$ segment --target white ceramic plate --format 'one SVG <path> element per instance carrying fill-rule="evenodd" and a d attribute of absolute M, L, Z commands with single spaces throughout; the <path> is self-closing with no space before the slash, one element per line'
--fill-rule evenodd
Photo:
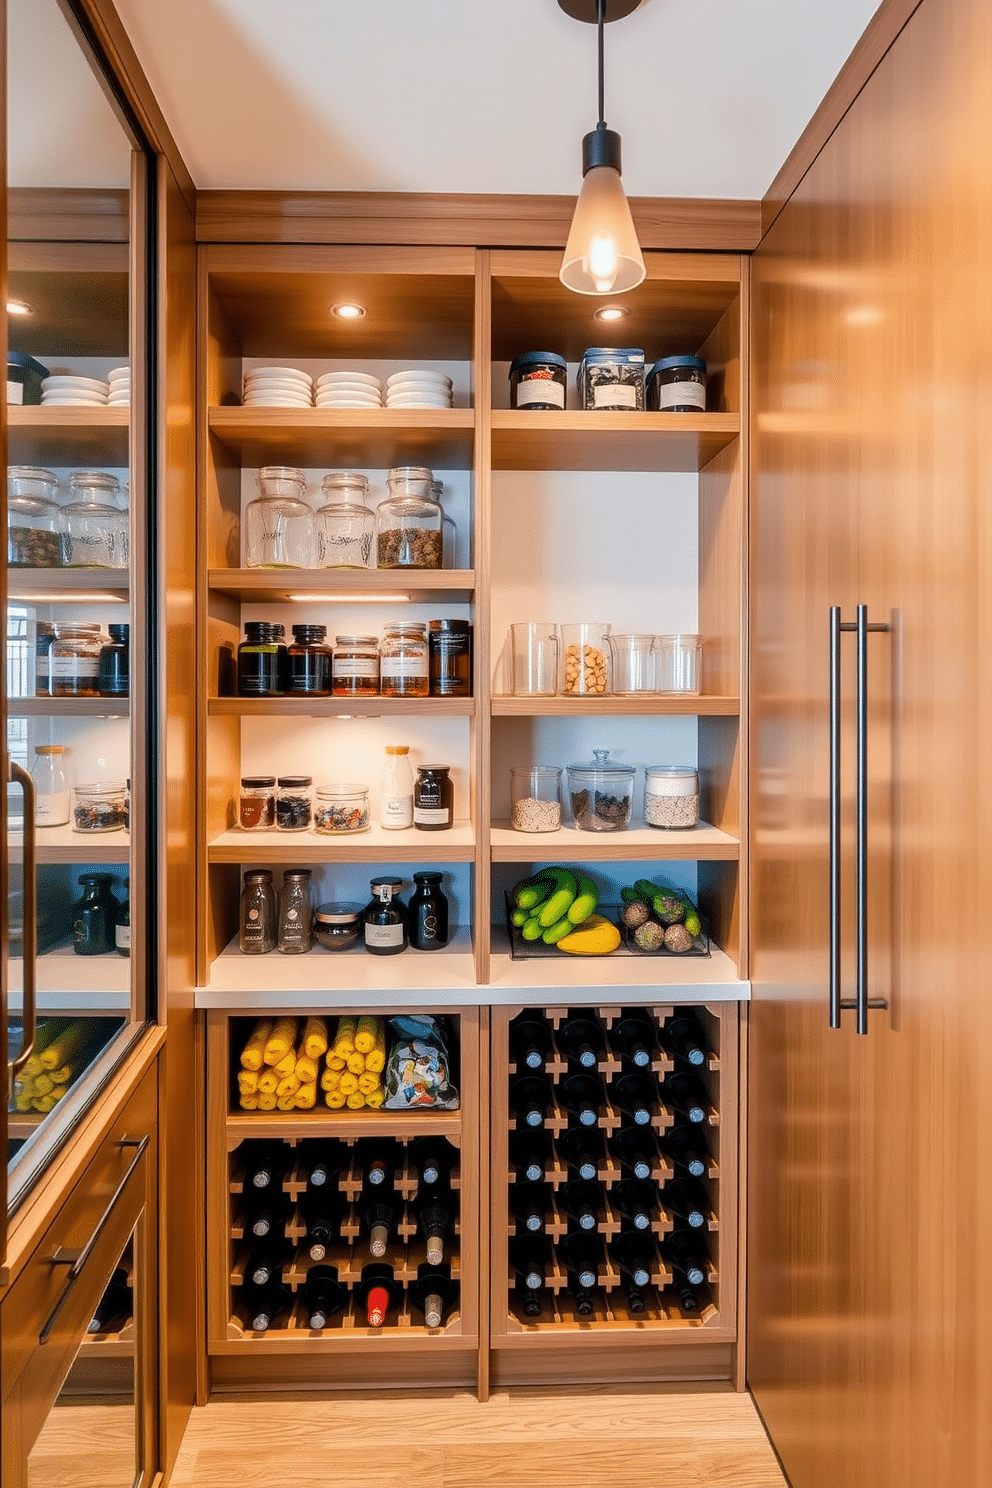
<path fill-rule="evenodd" d="M 104 408 L 108 406 L 107 399 L 89 400 L 78 396 L 66 395 L 61 397 L 42 398 L 41 406 L 50 407 L 69 407 Z"/>
<path fill-rule="evenodd" d="M 335 398 L 331 399 L 317 399 L 316 407 L 323 409 L 380 409 L 382 405 L 377 401 L 369 401 L 356 399 Z"/>
<path fill-rule="evenodd" d="M 352 381 L 342 381 L 331 384 L 317 385 L 315 389 L 316 393 L 328 394 L 335 393 L 358 393 L 364 396 L 373 396 L 377 398 L 381 396 L 381 390 L 378 386 Z"/>
<path fill-rule="evenodd" d="M 272 394 L 310 399 L 310 390 L 302 385 L 284 380 L 271 379 L 262 382 L 246 383 L 243 389 L 246 395 L 253 394 L 257 395 Z"/>
<path fill-rule="evenodd" d="M 432 399 L 426 395 L 417 395 L 405 398 L 388 398 L 386 406 L 391 408 L 450 409 L 452 405 L 449 400 Z"/>
<path fill-rule="evenodd" d="M 244 374 L 245 381 L 261 377 L 269 377 L 286 378 L 303 383 L 307 386 L 312 386 L 313 380 L 310 375 L 300 370 L 289 367 L 265 367 L 252 369 Z"/>
<path fill-rule="evenodd" d="M 107 402 L 107 406 L 129 406 L 131 399 L 127 392 L 122 394 L 111 394 Z"/>
<path fill-rule="evenodd" d="M 380 379 L 372 375 L 347 370 L 326 373 L 317 378 L 316 383 L 318 387 L 344 383 L 356 383 L 377 388 L 381 386 Z"/>
<path fill-rule="evenodd" d="M 453 386 L 452 379 L 445 374 L 424 370 L 418 370 L 414 369 L 393 374 L 387 380 L 386 387 L 391 388 L 410 382 L 426 382 L 443 385 L 449 388 Z"/>
<path fill-rule="evenodd" d="M 111 382 L 129 379 L 131 375 L 131 371 L 130 367 L 126 365 L 112 369 L 107 375 L 107 380 Z"/>
<path fill-rule="evenodd" d="M 108 384 L 105 380 L 72 375 L 52 375 L 42 380 L 42 391 L 67 391 L 71 390 L 101 393 L 105 396 L 108 391 Z"/>
<path fill-rule="evenodd" d="M 451 390 L 434 385 L 424 384 L 406 384 L 387 390 L 386 395 L 387 399 L 394 399 L 400 397 L 427 397 L 433 399 L 442 399 L 450 403 L 453 395 Z"/>
<path fill-rule="evenodd" d="M 303 397 L 295 398 L 283 395 L 269 394 L 259 394 L 245 398 L 243 407 L 269 407 L 308 408 L 313 406 L 309 399 Z"/>

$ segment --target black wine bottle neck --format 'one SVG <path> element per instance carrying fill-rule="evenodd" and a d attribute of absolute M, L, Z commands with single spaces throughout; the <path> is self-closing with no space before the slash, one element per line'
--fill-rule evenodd
<path fill-rule="evenodd" d="M 649 1068 L 657 1040 L 654 1024 L 645 1018 L 630 1016 L 621 1019 L 611 1031 L 610 1040 L 614 1050 L 628 1060 L 635 1068 L 644 1070 Z"/>
<path fill-rule="evenodd" d="M 663 1026 L 660 1036 L 663 1048 L 674 1056 L 685 1059 L 691 1065 L 701 1067 L 705 1065 L 708 1052 L 708 1042 L 701 1026 L 696 1018 L 683 1015 L 669 1019 Z"/>

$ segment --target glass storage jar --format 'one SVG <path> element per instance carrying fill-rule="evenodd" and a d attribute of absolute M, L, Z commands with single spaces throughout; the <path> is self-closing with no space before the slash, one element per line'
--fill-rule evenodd
<path fill-rule="evenodd" d="M 349 949 L 357 943 L 361 935 L 363 918 L 363 908 L 356 903 L 338 902 L 328 902 L 318 906 L 314 912 L 313 923 L 313 938 L 327 950 L 336 951 Z"/>
<path fill-rule="evenodd" d="M 403 881 L 397 877 L 379 877 L 369 881 L 373 896 L 363 915 L 365 947 L 371 954 L 388 955 L 400 953 L 408 947 L 406 907 L 398 895 Z"/>
<path fill-rule="evenodd" d="M 245 513 L 245 565 L 251 568 L 304 568 L 311 566 L 314 540 L 314 514 L 305 499 L 306 481 L 301 471 L 291 467 L 269 466 L 259 470 L 260 495 L 249 504 Z"/>
<path fill-rule="evenodd" d="M 63 543 L 59 525 L 59 507 L 56 499 L 58 480 L 50 471 L 32 467 L 10 466 L 7 473 L 8 509 L 8 567 L 52 568 L 61 566 L 63 561 Z"/>
<path fill-rule="evenodd" d="M 442 564 L 443 542 L 443 509 L 433 495 L 433 475 L 430 469 L 421 467 L 398 467 L 390 470 L 387 480 L 389 495 L 378 507 L 376 517 L 377 547 L 377 566 L 381 569 L 405 568 L 424 569 L 439 569 Z"/>
<path fill-rule="evenodd" d="M 288 674 L 288 690 L 291 695 L 328 696 L 331 692 L 332 650 L 325 643 L 327 626 L 318 624 L 293 624 L 292 629 L 293 639 L 287 652 Z"/>
<path fill-rule="evenodd" d="M 385 626 L 385 637 L 380 648 L 380 692 L 383 697 L 427 697 L 429 693 L 429 663 L 425 624 L 417 622 L 393 622 Z"/>
<path fill-rule="evenodd" d="M 413 805 L 414 827 L 420 830 L 437 831 L 450 828 L 453 823 L 453 784 L 449 777 L 450 766 L 429 765 L 418 768 L 414 788 Z"/>
<path fill-rule="evenodd" d="M 553 696 L 557 693 L 560 655 L 558 625 L 548 622 L 519 622 L 511 624 L 512 674 L 512 691 L 515 696 Z"/>
<path fill-rule="evenodd" d="M 115 477 L 101 471 L 76 471 L 69 478 L 71 501 L 60 510 L 59 526 L 64 542 L 64 564 L 71 567 L 89 567 L 126 568 L 129 560 L 129 517 L 126 504 L 122 504 L 120 484 Z"/>
<path fill-rule="evenodd" d="M 243 954 L 264 954 L 276 949 L 278 921 L 276 896 L 272 885 L 273 875 L 270 869 L 253 869 L 245 872 L 240 904 L 240 920 L 239 947 Z"/>
<path fill-rule="evenodd" d="M 50 691 L 54 697 L 95 697 L 99 695 L 99 668 L 100 656 L 106 637 L 97 623 L 59 624 L 57 637 L 53 641 L 49 654 Z"/>
<path fill-rule="evenodd" d="M 577 383 L 582 409 L 600 411 L 644 411 L 644 351 L 637 348 L 587 348 L 578 370 Z"/>
<path fill-rule="evenodd" d="M 242 777 L 241 782 L 239 804 L 239 824 L 243 830 L 262 830 L 274 828 L 275 822 L 275 800 L 276 778 L 268 776 Z"/>
<path fill-rule="evenodd" d="M 532 351 L 519 354 L 511 363 L 509 370 L 510 404 L 513 409 L 529 409 L 535 411 L 561 411 L 566 406 L 567 361 L 554 352 Z"/>
<path fill-rule="evenodd" d="M 286 691 L 288 667 L 288 654 L 284 639 L 284 625 L 262 621 L 251 621 L 244 624 L 245 638 L 239 645 L 237 656 L 237 677 L 238 695 L 252 697 L 279 697 Z"/>
<path fill-rule="evenodd" d="M 381 781 L 379 803 L 380 825 L 387 830 L 409 829 L 413 824 L 413 777 L 409 759 L 409 746 L 394 746 L 385 746 L 386 762 Z"/>
<path fill-rule="evenodd" d="M 695 694 L 700 691 L 701 651 L 698 635 L 681 634 L 677 635 L 661 635 L 656 637 L 658 660 L 657 684 L 659 693 L 686 693 Z"/>
<path fill-rule="evenodd" d="M 307 868 L 285 870 L 278 905 L 277 949 L 284 954 L 303 954 L 311 950 L 313 942 L 312 927 L 313 911 L 311 887 L 312 870 Z"/>
<path fill-rule="evenodd" d="M 324 568 L 343 568 L 366 569 L 371 567 L 376 515 L 367 507 L 368 481 L 364 475 L 353 472 L 336 472 L 325 475 L 321 487 L 325 502 L 317 511 L 315 521 L 316 566 Z"/>
<path fill-rule="evenodd" d="M 96 783 L 77 786 L 72 791 L 73 830 L 82 833 L 99 833 L 120 830 L 128 826 L 129 812 L 128 789 L 126 782 Z"/>
<path fill-rule="evenodd" d="M 340 635 L 335 637 L 332 669 L 332 687 L 334 696 L 353 697 L 378 695 L 380 688 L 380 665 L 379 644 L 377 638 L 371 635 Z"/>
<path fill-rule="evenodd" d="M 646 825 L 657 828 L 688 829 L 696 825 L 699 818 L 699 790 L 697 769 L 687 766 L 659 766 L 645 766 L 644 816 Z"/>
<path fill-rule="evenodd" d="M 560 794 L 562 770 L 557 766 L 511 767 L 511 824 L 514 830 L 533 833 L 557 831 L 561 825 L 561 803 Z"/>
<path fill-rule="evenodd" d="M 453 619 L 437 619 L 429 621 L 429 688 L 431 696 L 467 698 L 471 695 L 472 650 L 472 626 L 468 621 Z"/>
<path fill-rule="evenodd" d="M 35 782 L 36 803 L 35 808 L 35 826 L 40 827 L 51 827 L 68 825 L 70 812 L 70 794 L 62 762 L 64 748 L 60 745 L 35 745 L 36 762 L 31 772 Z"/>
<path fill-rule="evenodd" d="M 655 647 L 655 637 L 651 634 L 610 635 L 608 642 L 612 663 L 612 690 L 615 695 L 638 695 L 656 692 L 657 653 Z"/>
<path fill-rule="evenodd" d="M 116 951 L 116 922 L 119 902 L 111 891 L 114 876 L 106 873 L 85 873 L 80 875 L 81 896 L 72 907 L 73 949 L 77 954 L 86 955 L 108 954 Z"/>
<path fill-rule="evenodd" d="M 597 831 L 614 831 L 627 829 L 630 820 L 635 767 L 609 761 L 609 750 L 593 750 L 594 758 L 591 762 L 567 766 L 571 811 L 576 827 L 582 830 Z"/>
<path fill-rule="evenodd" d="M 707 364 L 704 358 L 690 355 L 678 355 L 657 360 L 648 375 L 647 386 L 648 405 L 651 410 L 686 413 L 706 411 Z"/>
<path fill-rule="evenodd" d="M 611 693 L 611 661 L 609 646 L 610 624 L 588 622 L 562 626 L 561 675 L 559 691 L 565 696 L 601 696 Z"/>
<path fill-rule="evenodd" d="M 312 776 L 278 777 L 276 791 L 276 825 L 279 830 L 288 831 L 303 831 L 310 828 L 312 813 Z"/>
<path fill-rule="evenodd" d="M 315 792 L 314 831 L 319 834 L 342 834 L 368 831 L 370 823 L 369 794 L 367 785 L 355 783 L 337 783 L 318 787 Z"/>

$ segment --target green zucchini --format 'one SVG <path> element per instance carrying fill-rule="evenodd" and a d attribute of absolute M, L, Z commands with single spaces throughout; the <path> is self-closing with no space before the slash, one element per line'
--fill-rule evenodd
<path fill-rule="evenodd" d="M 547 870 L 548 876 L 555 879 L 556 887 L 550 896 L 538 909 L 538 918 L 542 928 L 548 928 L 554 925 L 565 916 L 576 895 L 578 887 L 575 876 L 568 869 L 558 867 Z"/>
<path fill-rule="evenodd" d="M 572 926 L 577 926 L 589 918 L 596 910 L 598 903 L 598 892 L 594 883 L 588 876 L 580 875 L 577 881 L 577 894 L 567 911 L 567 918 Z"/>
<path fill-rule="evenodd" d="M 532 915 L 524 924 L 521 929 L 521 935 L 525 941 L 534 941 L 540 938 L 542 933 L 542 928 L 536 915 Z"/>
<path fill-rule="evenodd" d="M 518 908 L 532 911 L 548 897 L 554 886 L 553 881 L 546 875 L 535 875 L 524 880 L 517 884 L 513 891 L 514 902 Z"/>
<path fill-rule="evenodd" d="M 517 908 L 512 911 L 511 918 L 512 925 L 518 928 L 522 927 L 531 916 L 531 910 Z"/>
<path fill-rule="evenodd" d="M 575 928 L 566 915 L 560 920 L 544 930 L 541 938 L 543 942 L 549 945 L 554 945 L 566 936 Z"/>

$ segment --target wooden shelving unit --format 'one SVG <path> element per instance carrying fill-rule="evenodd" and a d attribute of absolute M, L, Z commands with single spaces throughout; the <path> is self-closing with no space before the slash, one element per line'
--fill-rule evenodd
<path fill-rule="evenodd" d="M 13 406 L 8 409 L 8 453 L 12 462 L 42 466 L 71 464 L 92 467 L 118 467 L 127 466 L 131 412 L 128 407 L 87 407 Z"/>

